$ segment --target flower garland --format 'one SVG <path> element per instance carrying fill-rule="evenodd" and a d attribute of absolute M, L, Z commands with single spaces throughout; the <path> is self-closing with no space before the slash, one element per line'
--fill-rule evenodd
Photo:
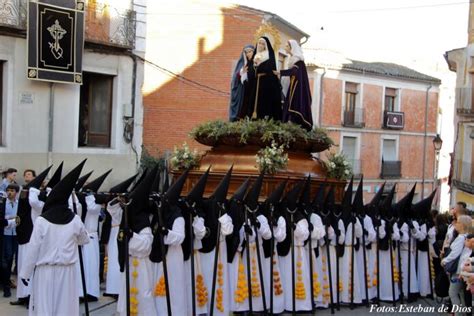
<path fill-rule="evenodd" d="M 159 279 L 155 286 L 154 293 L 155 296 L 160 296 L 162 297 L 166 295 L 166 288 L 164 276 L 163 274 Z"/>
<path fill-rule="evenodd" d="M 217 280 L 218 284 L 218 287 L 216 291 L 216 309 L 222 313 L 224 312 L 223 299 L 223 292 L 224 294 L 223 287 L 224 283 L 223 266 L 223 262 L 222 264 L 220 253 L 219 256 L 218 268 L 217 272 L 218 276 Z M 219 246 L 221 245 L 216 245 Z"/>
<path fill-rule="evenodd" d="M 327 304 L 330 299 L 330 294 L 331 296 L 330 290 L 330 286 L 328 282 L 327 266 L 327 261 L 326 254 L 323 253 L 322 260 L 322 268 L 324 285 L 323 286 L 324 291 L 323 296 L 323 303 L 326 304 Z"/>
<path fill-rule="evenodd" d="M 201 268 L 200 259 L 200 255 L 196 256 L 196 263 L 198 274 L 197 272 L 196 279 L 196 286 L 197 302 L 199 307 L 202 307 L 206 305 L 208 301 L 208 293 L 206 285 L 205 287 L 204 279 Z M 192 255 L 194 256 L 197 252 L 198 251 L 194 250 Z"/>
<path fill-rule="evenodd" d="M 258 272 L 256 258 L 256 246 L 254 243 L 251 247 L 251 254 L 254 254 L 251 259 L 251 277 L 252 297 L 260 297 L 261 295 L 261 289 L 257 274 Z"/>
<path fill-rule="evenodd" d="M 236 303 L 243 303 L 248 297 L 248 286 L 246 278 L 245 269 L 241 256 L 239 256 L 238 277 L 237 286 L 237 290 L 236 288 L 234 299 Z"/>
<path fill-rule="evenodd" d="M 139 261 L 137 258 L 133 258 L 132 263 L 133 268 L 132 275 L 132 285 L 130 288 L 130 314 L 136 316 L 134 315 L 138 315 L 138 306 L 139 302 L 137 298 L 138 290 L 137 285 L 137 281 L 138 273 L 137 269 L 139 265 Z"/>
<path fill-rule="evenodd" d="M 274 267 L 273 272 L 273 282 L 274 292 L 275 296 L 279 296 L 283 294 L 283 291 L 281 282 L 280 273 L 278 267 L 277 256 L 274 250 L 273 255 L 273 259 L 272 263 Z"/>
<path fill-rule="evenodd" d="M 306 293 L 304 284 L 303 279 L 303 271 L 302 269 L 303 265 L 301 251 L 301 247 L 298 247 L 297 270 L 296 268 L 297 280 L 295 286 L 295 293 L 296 299 L 300 300 L 304 300 L 306 297 Z"/>
<path fill-rule="evenodd" d="M 288 164 L 288 155 L 285 150 L 284 144 L 279 146 L 273 141 L 270 147 L 266 147 L 259 150 L 256 156 L 256 161 L 259 171 L 264 173 L 273 174 L 280 170 L 282 170 L 286 168 Z"/>

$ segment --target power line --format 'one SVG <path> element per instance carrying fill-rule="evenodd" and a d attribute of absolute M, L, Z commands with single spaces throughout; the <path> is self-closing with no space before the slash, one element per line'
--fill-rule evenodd
<path fill-rule="evenodd" d="M 327 13 L 351 13 L 372 12 L 386 11 L 397 10 L 418 9 L 421 8 L 440 7 L 449 6 L 460 5 L 469 4 L 473 2 L 474 1 L 470 1 L 466 2 L 458 2 L 450 3 L 430 4 L 422 5 L 410 6 L 400 7 L 380 8 L 366 9 L 344 10 L 330 11 Z"/>
<path fill-rule="evenodd" d="M 205 92 L 223 97 L 227 97 L 231 94 L 225 91 L 214 88 L 183 76 L 174 72 L 144 58 L 137 56 L 138 59 L 157 68 L 157 69 L 171 77 L 173 77 L 188 85 L 198 89 Z"/>

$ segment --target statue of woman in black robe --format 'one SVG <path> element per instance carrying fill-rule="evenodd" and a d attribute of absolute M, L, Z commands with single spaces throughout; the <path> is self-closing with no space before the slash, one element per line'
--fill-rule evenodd
<path fill-rule="evenodd" d="M 286 52 L 290 55 L 289 65 L 287 70 L 283 70 L 275 73 L 283 78 L 282 83 L 285 79 L 290 82 L 284 86 L 288 87 L 288 91 L 284 91 L 286 97 L 283 108 L 283 122 L 287 122 L 289 121 L 300 125 L 307 130 L 311 130 L 313 125 L 311 107 L 312 100 L 308 76 L 304 60 L 302 49 L 296 41 L 290 39 L 287 43 L 285 47 Z"/>
<path fill-rule="evenodd" d="M 274 51 L 268 37 L 260 37 L 257 43 L 257 48 L 253 56 L 248 68 L 249 83 L 252 83 L 250 100 L 247 115 L 248 117 L 262 119 L 266 117 L 276 120 L 282 120 L 281 87 L 278 77 L 274 73 L 276 70 L 276 64 Z"/>
<path fill-rule="evenodd" d="M 254 47 L 251 45 L 246 45 L 243 49 L 241 56 L 236 65 L 233 74 L 231 84 L 231 91 L 229 109 L 229 121 L 235 121 L 244 118 L 247 114 L 248 110 L 248 106 L 250 95 L 251 90 L 249 88 L 250 84 L 248 76 L 248 65 L 253 55 L 254 51 Z"/>

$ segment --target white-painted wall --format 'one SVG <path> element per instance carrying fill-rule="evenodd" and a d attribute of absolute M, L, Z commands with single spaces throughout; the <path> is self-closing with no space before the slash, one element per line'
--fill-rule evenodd
<path fill-rule="evenodd" d="M 92 177 L 98 176 L 110 168 L 114 168 L 103 188 L 114 184 L 133 174 L 137 169 L 141 151 L 142 137 L 143 107 L 141 90 L 143 83 L 143 62 L 137 59 L 136 91 L 135 89 L 134 135 L 132 144 L 127 144 L 123 137 L 123 109 L 132 103 L 133 71 L 133 59 L 127 54 L 97 53 L 86 49 L 83 53 L 83 71 L 114 75 L 112 109 L 111 148 L 90 148 L 78 147 L 79 101 L 80 86 L 76 85 L 44 82 L 28 80 L 26 76 L 26 39 L 0 35 L 0 60 L 4 60 L 3 103 L 3 141 L 0 147 L 0 170 L 9 167 L 16 167 L 19 171 L 19 181 L 22 181 L 21 174 L 24 169 L 33 168 L 40 171 L 51 163 L 58 165 L 60 161 L 65 160 L 65 171 L 70 169 L 83 158 L 89 158 L 84 171 L 94 170 Z M 137 16 L 136 46 L 135 55 L 144 56 L 146 27 L 146 0 L 133 0 L 133 8 L 140 12 Z M 53 95 L 54 113 L 52 152 L 48 155 L 49 115 L 51 94 Z M 23 93 L 31 94 L 35 101 L 31 104 L 20 104 L 20 95 Z"/>

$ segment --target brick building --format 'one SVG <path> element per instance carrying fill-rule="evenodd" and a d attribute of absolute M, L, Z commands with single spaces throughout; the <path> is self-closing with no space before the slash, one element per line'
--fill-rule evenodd
<path fill-rule="evenodd" d="M 284 59 L 283 44 L 291 38 L 304 42 L 308 35 L 277 15 L 243 6 L 222 6 L 208 2 L 183 0 L 170 2 L 148 2 L 147 45 L 145 72 L 145 80 L 143 89 L 144 99 L 144 130 L 143 139 L 144 145 L 151 154 L 161 153 L 187 141 L 193 147 L 201 147 L 186 136 L 192 128 L 202 122 L 219 118 L 228 119 L 228 109 L 230 85 L 233 70 L 245 44 L 255 44 L 255 35 L 260 26 L 268 22 L 278 31 L 281 43 L 279 53 L 280 62 Z M 175 13 L 178 7 L 180 12 Z"/>
<path fill-rule="evenodd" d="M 423 189 L 425 198 L 434 187 L 435 154 L 432 142 L 437 130 L 438 106 L 438 97 L 440 80 L 420 73 L 406 67 L 396 64 L 376 62 L 371 63 L 347 59 L 337 53 L 322 51 L 306 51 L 306 62 L 309 67 L 309 76 L 313 78 L 314 85 L 313 102 L 313 119 L 318 126 L 326 128 L 338 147 L 332 149 L 337 152 L 343 152 L 351 162 L 356 176 L 364 174 L 364 193 L 366 202 L 371 198 L 383 182 L 387 181 L 388 187 L 397 182 L 396 199 L 402 198 L 414 183 L 418 183 L 415 200 L 421 198 Z"/>

